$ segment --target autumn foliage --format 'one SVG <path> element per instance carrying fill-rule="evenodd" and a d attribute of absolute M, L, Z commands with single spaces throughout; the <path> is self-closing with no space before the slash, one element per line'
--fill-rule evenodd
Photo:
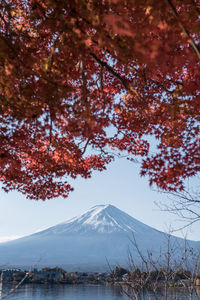
<path fill-rule="evenodd" d="M 141 175 L 149 175 L 150 184 L 154 183 L 160 188 L 166 190 L 183 189 L 184 179 L 193 176 L 200 171 L 200 144 L 199 140 L 200 98 L 200 0 L 45 0 L 2 0 L 0 4 L 0 178 L 5 191 L 16 189 L 33 199 L 45 199 L 60 196 L 67 197 L 72 188 L 67 181 L 69 177 L 75 178 L 79 175 L 85 178 L 90 177 L 92 170 L 103 170 L 116 154 L 122 153 L 130 159 L 141 158 Z M 153 148 L 149 144 L 149 135 L 155 140 Z"/>

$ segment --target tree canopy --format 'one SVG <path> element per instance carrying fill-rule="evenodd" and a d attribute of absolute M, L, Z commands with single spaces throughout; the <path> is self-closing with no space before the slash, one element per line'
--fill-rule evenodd
<path fill-rule="evenodd" d="M 92 170 L 104 170 L 116 153 L 122 153 L 132 160 L 136 157 L 141 157 L 141 175 L 149 176 L 150 184 L 156 184 L 160 189 L 176 191 L 184 188 L 184 179 L 196 175 L 200 170 L 199 114 L 200 100 L 200 0 L 67 0 L 2 0 L 0 4 L 0 179 L 5 191 L 16 189 L 32 199 L 45 199 L 60 196 L 67 197 L 72 188 L 68 181 L 68 177 L 75 178 L 79 175 L 85 178 L 91 177 Z M 151 150 L 148 136 L 155 138 L 156 149 Z"/>

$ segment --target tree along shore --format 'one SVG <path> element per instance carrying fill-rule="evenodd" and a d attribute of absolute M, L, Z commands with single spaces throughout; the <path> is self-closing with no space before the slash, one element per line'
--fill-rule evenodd
<path fill-rule="evenodd" d="M 163 269 L 156 270 L 142 271 L 138 268 L 131 270 L 131 271 L 120 267 L 116 267 L 109 272 L 68 272 L 63 269 L 58 267 L 52 268 L 47 267 L 40 270 L 36 269 L 36 268 L 30 271 L 27 271 L 19 269 L 13 269 L 1 270 L 0 272 L 3 273 L 3 283 L 17 283 L 23 280 L 24 283 L 44 283 L 57 284 L 61 283 L 66 284 L 84 284 L 88 283 L 111 284 L 117 284 L 134 288 L 151 288 L 152 285 L 160 287 L 164 286 L 173 287 L 187 287 L 192 285 L 196 286 L 200 286 L 200 273 L 195 273 L 195 276 L 191 271 L 182 269 L 176 270 L 170 270 L 167 272 Z"/>

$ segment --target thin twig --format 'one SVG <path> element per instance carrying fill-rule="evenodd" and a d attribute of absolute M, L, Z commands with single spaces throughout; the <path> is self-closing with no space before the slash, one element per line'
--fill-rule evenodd
<path fill-rule="evenodd" d="M 191 45 L 194 50 L 197 54 L 197 55 L 200 60 L 200 50 L 199 50 L 197 45 L 195 43 L 193 39 L 190 35 L 188 31 L 184 26 L 182 22 L 180 21 L 179 16 L 176 10 L 176 9 L 172 3 L 171 0 L 166 0 L 166 1 L 170 7 L 173 14 L 177 20 L 179 25 L 181 28 L 186 37 L 188 38 Z"/>

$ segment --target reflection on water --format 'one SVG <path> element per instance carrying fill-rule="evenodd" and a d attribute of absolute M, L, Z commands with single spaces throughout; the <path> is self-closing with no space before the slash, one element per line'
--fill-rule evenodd
<path fill-rule="evenodd" d="M 163 286 L 163 288 L 157 288 L 154 293 L 152 290 L 146 290 L 148 289 L 139 292 L 139 291 L 133 289 L 126 286 L 127 287 L 123 288 L 125 293 L 129 295 L 129 299 L 136 300 L 200 300 L 200 291 L 199 287 L 188 288 L 180 287 L 168 287 L 166 290 Z"/>
<path fill-rule="evenodd" d="M 118 300 L 129 300 L 130 298 L 126 296 L 121 294 L 120 288 L 115 286 L 93 285 L 51 285 L 39 284 L 41 285 L 33 284 L 25 284 L 20 287 L 14 294 L 10 295 L 7 299 L 16 300 L 56 300 Z M 184 288 L 168 288 L 168 300 L 179 300 L 200 299 L 200 291 L 199 289 L 195 291 L 191 299 L 188 293 Z M 156 298 L 153 293 L 146 293 L 144 297 L 138 297 L 138 299 L 155 300 L 159 300 L 164 299 L 162 290 L 160 290 Z M 10 285 L 4 285 L 3 290 L 3 294 L 5 295 L 11 287 Z M 136 299 L 132 294 L 133 298 L 131 299 Z"/>
<path fill-rule="evenodd" d="M 8 299 L 17 300 L 45 300 L 76 300 L 126 300 L 130 298 L 122 295 L 119 287 L 108 286 L 100 285 L 48 285 L 42 284 L 38 285 L 34 284 L 25 284 L 20 287 L 14 294 L 10 295 Z M 11 286 L 5 286 L 3 292 L 6 293 Z"/>

